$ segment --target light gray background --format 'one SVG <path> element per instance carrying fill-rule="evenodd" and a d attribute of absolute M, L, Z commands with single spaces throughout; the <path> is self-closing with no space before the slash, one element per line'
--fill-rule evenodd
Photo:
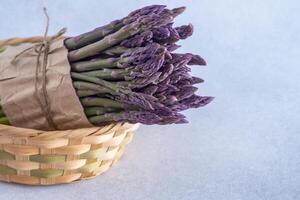
<path fill-rule="evenodd" d="M 69 29 L 69 36 L 84 32 L 115 19 L 125 16 L 131 10 L 154 3 L 166 4 L 171 7 L 184 5 L 188 7 L 185 14 L 176 19 L 176 24 L 193 23 L 195 27 L 194 35 L 182 43 L 183 47 L 180 51 L 184 52 L 188 51 L 201 54 L 209 62 L 207 67 L 195 67 L 193 72 L 207 81 L 200 87 L 200 94 L 216 96 L 215 101 L 205 108 L 186 112 L 191 124 L 184 125 L 160 126 L 143 126 L 137 133 L 122 160 L 108 172 L 95 179 L 67 185 L 47 187 L 31 187 L 0 183 L 0 200 L 21 199 L 81 199 L 123 199 L 151 199 L 238 200 L 300 200 L 300 139 L 299 135 L 300 127 L 300 80 L 300 34 L 300 3 L 296 0 L 242 0 L 144 1 L 115 0 L 39 1 L 18 0 L 10 1 L 0 0 L 0 38 L 4 39 L 9 37 L 39 35 L 44 32 L 44 18 L 41 7 L 47 6 L 51 19 L 51 34 L 65 26 Z"/>

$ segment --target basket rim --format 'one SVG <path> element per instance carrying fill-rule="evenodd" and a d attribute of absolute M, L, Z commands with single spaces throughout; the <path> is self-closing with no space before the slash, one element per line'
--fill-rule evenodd
<path fill-rule="evenodd" d="M 20 137 L 24 138 L 28 137 L 33 138 L 44 140 L 63 138 L 69 139 L 72 138 L 81 138 L 93 135 L 95 133 L 97 133 L 97 135 L 104 135 L 113 133 L 120 130 L 129 131 L 133 131 L 137 130 L 140 125 L 139 123 L 135 124 L 131 124 L 126 122 L 119 122 L 117 123 L 113 123 L 106 125 L 98 127 L 95 126 L 86 128 L 78 128 L 76 129 L 62 130 L 46 131 L 27 128 L 24 128 L 0 124 L 0 137 L 11 137 L 15 138 Z"/>

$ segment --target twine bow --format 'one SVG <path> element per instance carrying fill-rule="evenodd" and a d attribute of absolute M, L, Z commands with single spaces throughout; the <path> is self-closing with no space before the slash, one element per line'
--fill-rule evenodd
<path fill-rule="evenodd" d="M 35 95 L 43 112 L 50 127 L 56 131 L 57 127 L 53 120 L 53 116 L 52 116 L 50 104 L 46 86 L 47 84 L 47 78 L 46 74 L 47 70 L 48 58 L 49 53 L 51 44 L 57 39 L 64 35 L 65 34 L 67 30 L 66 28 L 62 28 L 59 32 L 52 36 L 48 37 L 49 23 L 50 19 L 46 8 L 43 9 L 43 10 L 46 17 L 46 27 L 42 42 L 37 43 L 30 47 L 24 50 L 15 56 L 12 62 L 16 62 L 16 60 L 26 52 L 30 50 L 34 50 L 37 54 L 37 58 L 35 74 Z M 39 93 L 39 81 L 41 77 L 41 96 Z M 43 56 L 42 66 L 41 64 L 41 56 Z M 41 72 L 41 76 L 40 78 L 40 74 Z"/>

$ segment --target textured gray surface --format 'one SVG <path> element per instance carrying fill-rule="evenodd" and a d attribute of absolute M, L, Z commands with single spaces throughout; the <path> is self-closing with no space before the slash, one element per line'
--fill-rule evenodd
<path fill-rule="evenodd" d="M 207 68 L 195 68 L 194 73 L 206 79 L 206 83 L 200 86 L 200 94 L 216 96 L 215 102 L 203 109 L 186 112 L 191 123 L 187 125 L 141 127 L 122 160 L 110 171 L 95 179 L 68 185 L 47 187 L 30 187 L 0 183 L 0 199 L 12 200 L 23 199 L 81 199 L 123 199 L 146 199 L 245 200 L 300 200 L 300 123 L 300 80 L 300 46 L 299 1 L 295 0 L 194 0 L 184 2 L 188 9 L 185 14 L 177 19 L 177 24 L 192 22 L 195 27 L 195 35 L 183 43 L 183 48 L 179 51 L 189 51 L 202 54 L 209 64 Z M 123 16 L 133 9 L 154 3 L 164 3 L 172 7 L 183 5 L 178 1 L 123 1 L 119 0 L 99 1 L 49 1 L 9 1 L 1 0 L 0 38 L 15 36 L 28 36 L 41 34 L 44 29 L 44 18 L 42 14 L 42 7 L 47 5 L 51 18 L 51 33 L 64 26 L 68 27 L 71 36 L 91 29 L 99 25 Z"/>

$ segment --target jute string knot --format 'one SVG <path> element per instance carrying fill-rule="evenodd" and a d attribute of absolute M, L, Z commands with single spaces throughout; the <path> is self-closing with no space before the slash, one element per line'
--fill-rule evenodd
<path fill-rule="evenodd" d="M 30 47 L 17 54 L 12 61 L 12 63 L 15 63 L 19 57 L 30 50 L 32 50 L 36 52 L 37 53 L 37 57 L 35 75 L 35 95 L 43 112 L 48 123 L 51 129 L 56 130 L 57 128 L 56 124 L 54 123 L 53 116 L 52 116 L 50 104 L 46 86 L 47 84 L 47 74 L 46 76 L 47 71 L 48 57 L 50 49 L 51 44 L 65 34 L 67 30 L 66 28 L 62 28 L 59 32 L 52 36 L 48 37 L 49 23 L 50 19 L 46 8 L 43 9 L 43 10 L 46 17 L 46 27 L 42 42 L 37 43 Z M 41 56 L 42 58 L 42 66 L 41 63 Z"/>

